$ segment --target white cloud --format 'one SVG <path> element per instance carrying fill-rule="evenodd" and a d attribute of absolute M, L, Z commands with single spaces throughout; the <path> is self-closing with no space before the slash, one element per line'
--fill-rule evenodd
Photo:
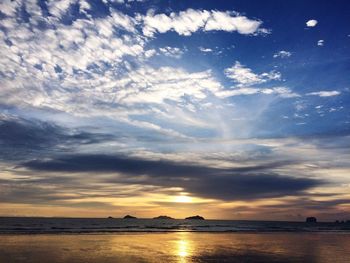
<path fill-rule="evenodd" d="M 318 46 L 324 46 L 324 40 L 318 40 L 317 45 Z"/>
<path fill-rule="evenodd" d="M 275 71 L 271 71 L 267 73 L 255 74 L 250 68 L 246 67 L 239 62 L 237 60 L 234 65 L 232 67 L 225 69 L 224 74 L 229 78 L 234 80 L 240 86 L 259 84 L 272 80 L 279 80 L 281 79 L 281 75 L 279 72 Z"/>
<path fill-rule="evenodd" d="M 316 96 L 323 97 L 327 97 L 336 96 L 341 94 L 341 92 L 337 91 L 333 90 L 335 91 L 322 91 L 307 93 L 306 95 Z"/>
<path fill-rule="evenodd" d="M 229 90 L 225 90 L 218 93 L 218 96 L 222 98 L 230 97 L 234 96 L 247 95 L 251 95 L 259 93 L 259 89 L 257 88 L 252 88 L 246 87 L 248 88 L 242 87 L 244 88 L 240 88 Z"/>
<path fill-rule="evenodd" d="M 9 2 L 2 25 L 6 30 L 0 31 L 0 70 L 2 74 L 0 81 L 1 90 L 0 103 L 25 108 L 31 108 L 58 111 L 70 116 L 97 117 L 103 116 L 125 124 L 137 126 L 180 137 L 180 134 L 152 120 L 162 118 L 170 122 L 204 126 L 215 122 L 206 120 L 206 115 L 214 115 L 212 109 L 222 107 L 220 98 L 242 94 L 284 94 L 273 87 L 271 91 L 252 88 L 228 90 L 216 79 L 210 70 L 191 72 L 179 67 L 168 67 L 164 66 L 157 68 L 147 65 L 147 59 L 159 53 L 169 56 L 178 57 L 186 50 L 175 47 L 146 48 L 151 40 L 143 35 L 142 19 L 132 17 L 112 9 L 109 16 L 96 18 L 90 17 L 76 19 L 70 24 L 61 24 L 60 19 L 70 7 L 73 1 L 49 2 L 49 8 L 54 16 L 44 17 L 35 0 Z M 172 30 L 181 34 L 189 34 L 198 30 L 205 31 L 205 23 L 212 15 L 212 11 L 188 11 L 163 17 L 167 22 L 170 18 L 170 28 L 164 23 L 165 29 L 149 27 L 153 33 Z M 271 71 L 267 73 L 257 74 L 239 64 L 243 74 L 236 73 L 236 79 L 249 84 L 256 84 L 280 78 L 280 73 Z M 234 30 L 243 34 L 252 30 L 254 23 L 249 26 L 247 19 L 235 20 L 244 22 Z M 31 15 L 29 22 L 24 22 L 16 17 L 18 8 L 25 8 Z M 90 7 L 86 4 L 81 6 L 81 10 L 88 12 Z M 141 118 L 147 116 L 149 121 L 132 119 L 136 116 Z M 202 106 L 211 103 L 213 107 L 207 107 L 204 115 Z M 193 23 L 185 24 L 192 19 L 197 20 Z M 232 18 L 240 16 L 232 13 Z M 211 23 L 218 19 L 217 14 Z"/>
<path fill-rule="evenodd" d="M 70 7 L 72 3 L 78 2 L 75 0 L 51 0 L 47 1 L 47 6 L 50 14 L 56 17 L 60 18 L 65 14 L 66 14 Z"/>
<path fill-rule="evenodd" d="M 246 95 L 262 94 L 269 95 L 278 95 L 279 97 L 286 98 L 290 98 L 299 97 L 300 95 L 291 91 L 289 88 L 283 87 L 264 88 L 264 89 L 255 88 L 247 87 L 243 87 L 241 88 L 236 88 L 231 90 L 227 90 L 221 91 L 216 94 L 219 97 L 223 98 L 235 96 Z"/>
<path fill-rule="evenodd" d="M 290 89 L 286 87 L 274 87 L 272 88 L 266 88 L 261 90 L 261 93 L 266 94 L 276 94 L 283 98 L 291 98 L 300 97 L 300 95 L 294 92 Z"/>
<path fill-rule="evenodd" d="M 157 53 L 155 49 L 152 49 L 145 51 L 145 57 L 148 58 L 152 57 L 153 56 Z"/>
<path fill-rule="evenodd" d="M 163 55 L 175 58 L 181 58 L 181 57 L 185 51 L 186 50 L 175 47 L 165 46 L 167 47 L 159 48 L 159 50 Z"/>
<path fill-rule="evenodd" d="M 116 95 L 116 101 L 127 104 L 144 103 L 164 103 L 166 99 L 180 102 L 185 95 L 191 97 L 195 100 L 202 100 L 206 98 L 209 91 L 213 94 L 223 89 L 220 83 L 214 79 L 210 71 L 206 71 L 193 73 L 189 73 L 182 69 L 178 68 L 164 67 L 157 69 L 158 70 L 148 67 L 143 67 L 134 72 L 130 72 L 126 77 L 116 81 L 116 87 L 119 91 Z M 127 90 L 120 87 L 126 82 L 128 86 Z"/>
<path fill-rule="evenodd" d="M 144 35 L 149 36 L 153 36 L 157 32 L 161 33 L 165 33 L 171 30 L 176 32 L 181 35 L 189 36 L 200 28 L 204 26 L 206 21 L 210 15 L 209 11 L 202 11 L 198 10 L 188 9 L 177 14 L 172 12 L 169 16 L 165 14 L 155 14 L 151 11 L 148 12 L 147 15 L 142 17 L 144 25 L 143 30 Z"/>
<path fill-rule="evenodd" d="M 199 49 L 201 52 L 210 53 L 208 52 L 213 52 L 213 49 L 209 48 L 199 47 Z"/>
<path fill-rule="evenodd" d="M 292 54 L 291 52 L 282 50 L 280 51 L 279 51 L 273 55 L 273 58 L 279 58 L 277 57 L 282 58 L 287 58 L 291 56 Z"/>
<path fill-rule="evenodd" d="M 2 93 L 5 97 L 3 103 L 13 103 L 19 105 L 33 105 L 37 107 L 50 107 L 64 111 L 69 107 L 69 97 L 74 90 L 85 89 L 96 85 L 95 93 L 99 89 L 99 85 L 106 85 L 108 81 L 112 82 L 126 66 L 123 56 L 129 56 L 134 58 L 151 56 L 153 52 L 144 50 L 145 41 L 141 35 L 137 33 L 134 27 L 134 19 L 113 10 L 111 16 L 98 19 L 77 19 L 70 25 L 61 24 L 58 20 L 44 17 L 40 18 L 46 27 L 36 28 L 36 20 L 30 19 L 29 23 L 22 23 L 9 17 L 2 25 L 6 28 L 6 33 L 0 34 L 0 69 L 3 75 L 0 81 L 3 87 Z M 70 1 L 50 3 L 50 7 L 56 15 L 61 15 L 60 10 L 68 8 Z M 39 13 L 40 7 L 34 2 L 25 1 L 22 5 L 28 13 Z M 118 27 L 131 33 L 118 34 Z"/>
<path fill-rule="evenodd" d="M 250 68 L 248 68 L 236 61 L 236 62 L 232 67 L 225 69 L 224 73 L 225 73 L 227 77 L 234 80 L 238 85 L 230 90 L 225 90 L 219 91 L 216 95 L 223 98 L 234 96 L 245 95 L 261 94 L 270 95 L 276 95 L 282 98 L 288 98 L 299 97 L 300 95 L 285 87 L 260 88 L 254 87 L 246 87 L 267 82 L 273 80 L 281 80 L 281 74 L 276 71 L 272 71 L 259 74 L 254 73 Z"/>
<path fill-rule="evenodd" d="M 231 12 L 211 11 L 211 15 L 207 21 L 204 28 L 205 31 L 218 30 L 226 31 L 231 32 L 236 31 L 241 34 L 251 34 L 256 33 L 258 29 L 261 24 L 261 21 L 253 20 L 247 18 L 247 17 L 236 14 Z"/>
<path fill-rule="evenodd" d="M 8 16 L 15 16 L 16 13 L 18 8 L 20 7 L 20 3 L 18 1 L 4 0 L 0 2 L 0 8 L 1 12 Z"/>
<path fill-rule="evenodd" d="M 165 33 L 169 31 L 174 31 L 181 35 L 188 36 L 199 30 L 208 31 L 218 30 L 231 32 L 236 31 L 241 34 L 252 34 L 260 32 L 261 21 L 250 19 L 237 13 L 229 12 L 213 11 L 189 9 L 178 13 L 171 12 L 170 15 L 162 14 L 156 14 L 152 11 L 149 11 L 146 16 L 139 17 L 144 23 L 143 31 L 144 35 L 151 37 L 156 33 Z"/>
<path fill-rule="evenodd" d="M 105 3 L 110 2 L 112 2 L 120 4 L 128 3 L 137 2 L 144 2 L 147 0 L 101 0 Z"/>
<path fill-rule="evenodd" d="M 317 25 L 318 21 L 313 19 L 312 20 L 308 20 L 306 23 L 307 27 L 315 27 Z"/>

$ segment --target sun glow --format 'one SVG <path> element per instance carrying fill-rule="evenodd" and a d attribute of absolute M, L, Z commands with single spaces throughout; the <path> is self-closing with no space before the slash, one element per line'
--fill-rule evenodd
<path fill-rule="evenodd" d="M 178 195 L 180 196 L 175 196 L 174 201 L 180 203 L 189 203 L 193 202 L 192 198 L 188 196 L 184 195 Z"/>

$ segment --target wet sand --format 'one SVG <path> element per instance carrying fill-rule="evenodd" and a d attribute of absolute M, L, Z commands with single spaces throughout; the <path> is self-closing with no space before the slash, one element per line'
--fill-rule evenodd
<path fill-rule="evenodd" d="M 96 263 L 103 262 L 214 262 L 306 262 L 310 263 L 317 262 L 323 263 L 350 262 L 350 233 L 203 233 L 178 232 L 174 233 L 131 233 L 109 234 L 80 234 L 12 235 L 0 235 L 0 263 L 25 262 L 33 262 L 37 263 L 44 262 L 92 262 Z"/>

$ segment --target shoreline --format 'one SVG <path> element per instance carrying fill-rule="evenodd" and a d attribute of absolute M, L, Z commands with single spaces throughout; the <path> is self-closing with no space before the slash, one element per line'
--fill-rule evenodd
<path fill-rule="evenodd" d="M 0 232 L 0 236 L 12 236 L 19 235 L 23 236 L 30 235 L 116 235 L 139 234 L 168 234 L 179 233 L 183 233 L 214 234 L 271 234 L 330 234 L 350 234 L 350 230 L 329 230 L 307 231 L 283 231 L 285 230 L 277 231 L 245 231 L 241 230 L 237 231 L 195 231 L 191 230 L 177 231 L 168 231 L 164 230 L 158 231 L 144 231 L 136 230 L 134 231 L 109 231 L 73 232 L 66 231 L 58 232 L 15 232 Z"/>

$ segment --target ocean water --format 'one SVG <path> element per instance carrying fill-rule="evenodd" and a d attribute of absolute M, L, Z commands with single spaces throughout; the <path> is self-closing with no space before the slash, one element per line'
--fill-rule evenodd
<path fill-rule="evenodd" d="M 251 233 L 217 232 L 213 233 L 203 232 L 178 232 L 146 233 L 122 232 L 124 233 L 92 234 L 20 234 L 0 235 L 0 263 L 106 263 L 199 263 L 207 262 L 256 263 L 350 263 L 350 235 L 346 233 L 332 232 L 285 232 Z"/>
<path fill-rule="evenodd" d="M 37 234 L 54 233 L 103 233 L 126 232 L 350 232 L 350 223 L 316 223 L 294 222 L 266 221 L 246 221 L 224 220 L 180 220 L 176 219 L 172 220 L 146 219 L 125 219 L 81 218 L 32 218 L 28 217 L 18 218 L 4 217 L 0 219 L 0 234 Z"/>

